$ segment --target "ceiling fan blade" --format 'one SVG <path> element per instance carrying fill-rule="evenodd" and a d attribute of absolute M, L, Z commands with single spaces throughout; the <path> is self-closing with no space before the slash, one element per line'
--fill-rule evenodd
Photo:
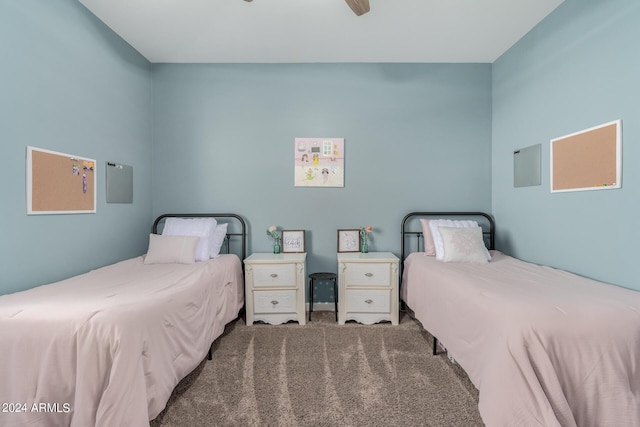
<path fill-rule="evenodd" d="M 345 0 L 348 5 L 357 16 L 360 16 L 370 11 L 370 9 L 369 0 Z"/>

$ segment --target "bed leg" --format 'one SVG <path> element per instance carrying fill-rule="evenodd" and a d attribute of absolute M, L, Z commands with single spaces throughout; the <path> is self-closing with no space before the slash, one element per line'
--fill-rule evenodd
<path fill-rule="evenodd" d="M 212 359 L 212 353 L 211 346 L 208 351 L 207 358 L 210 362 Z"/>
<path fill-rule="evenodd" d="M 437 355 L 437 339 L 434 335 L 433 337 L 433 340 L 432 355 Z"/>

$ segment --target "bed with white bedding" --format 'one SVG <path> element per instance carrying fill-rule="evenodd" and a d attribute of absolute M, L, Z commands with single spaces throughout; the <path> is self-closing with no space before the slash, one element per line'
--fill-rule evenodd
<path fill-rule="evenodd" d="M 244 303 L 242 260 L 238 255 L 225 253 L 199 262 L 182 263 L 166 262 L 148 263 L 151 247 L 147 255 L 119 262 L 63 281 L 0 297 L 0 405 L 0 426 L 147 426 L 164 408 L 175 386 L 204 359 L 213 341 L 223 333 L 226 324 L 237 317 Z M 241 233 L 226 233 L 227 247 L 232 236 L 240 236 L 244 256 L 246 239 L 244 219 L 232 214 L 240 223 Z M 165 255 L 156 253 L 156 262 Z"/>
<path fill-rule="evenodd" d="M 427 331 L 439 340 L 479 390 L 479 411 L 487 426 L 640 426 L 640 292 L 596 281 L 560 270 L 525 262 L 492 250 L 489 262 L 442 261 L 428 254 L 427 244 L 410 254 L 405 254 L 405 239 L 409 236 L 423 238 L 426 231 L 410 231 L 409 221 L 419 218 L 439 218 L 449 214 L 421 212 L 407 215 L 403 221 L 403 275 L 400 297 Z M 493 245 L 493 220 L 484 231 Z"/>

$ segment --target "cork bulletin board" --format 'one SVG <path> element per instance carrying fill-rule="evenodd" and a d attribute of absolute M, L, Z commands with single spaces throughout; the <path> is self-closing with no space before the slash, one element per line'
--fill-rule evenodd
<path fill-rule="evenodd" d="M 621 188 L 621 119 L 558 138 L 551 140 L 550 154 L 551 192 L 557 192 L 612 189 Z"/>
<path fill-rule="evenodd" d="M 96 213 L 96 185 L 95 160 L 33 147 L 27 147 L 27 177 L 27 210 L 29 215 L 36 214 L 63 214 Z"/>

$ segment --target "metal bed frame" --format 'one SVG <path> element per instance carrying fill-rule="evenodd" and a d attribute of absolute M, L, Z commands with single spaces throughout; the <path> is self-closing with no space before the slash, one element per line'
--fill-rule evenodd
<path fill-rule="evenodd" d="M 478 223 L 483 229 L 483 235 L 488 241 L 488 249 L 495 250 L 495 223 L 493 219 L 489 214 L 482 212 L 411 212 L 404 216 L 401 225 L 401 251 L 400 278 L 402 284 L 404 259 L 412 252 L 417 252 L 424 248 L 424 237 L 422 231 L 412 231 L 411 224 L 421 217 L 442 218 L 469 217 L 481 217 L 486 220 L 486 224 Z M 413 236 L 416 240 L 416 250 L 407 252 L 407 238 Z M 432 335 L 433 341 L 432 354 L 437 355 L 437 337 Z"/>

